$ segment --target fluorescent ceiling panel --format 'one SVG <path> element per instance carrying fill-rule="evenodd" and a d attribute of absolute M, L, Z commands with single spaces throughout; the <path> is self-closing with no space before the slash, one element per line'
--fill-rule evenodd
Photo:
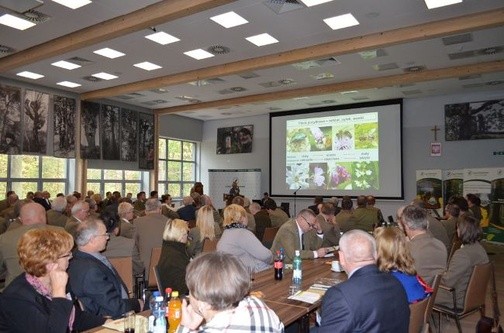
<path fill-rule="evenodd" d="M 32 79 L 36 80 L 44 77 L 44 75 L 39 74 L 28 71 L 24 71 L 16 74 L 17 75 L 23 77 Z"/>
<path fill-rule="evenodd" d="M 71 88 L 75 88 L 81 86 L 81 84 L 76 83 L 68 81 L 61 81 L 63 82 L 58 82 L 57 85 L 59 85 Z"/>
<path fill-rule="evenodd" d="M 314 6 L 328 2 L 334 1 L 332 0 L 301 0 L 307 7 L 311 7 Z"/>
<path fill-rule="evenodd" d="M 346 13 L 348 14 L 345 14 L 329 18 L 323 20 L 331 29 L 336 30 L 345 28 L 357 25 L 359 25 L 359 23 L 351 13 Z"/>
<path fill-rule="evenodd" d="M 184 52 L 184 54 L 197 60 L 201 60 L 207 58 L 214 57 L 214 55 L 202 49 L 195 49 L 195 50 Z"/>
<path fill-rule="evenodd" d="M 65 69 L 70 70 L 77 69 L 75 68 L 79 68 L 82 66 L 66 61 L 62 60 L 57 62 L 51 63 L 51 65 Z"/>
<path fill-rule="evenodd" d="M 52 0 L 52 1 L 60 4 L 67 7 L 72 9 L 76 9 L 92 3 L 92 1 L 88 0 Z"/>
<path fill-rule="evenodd" d="M 232 11 L 226 13 L 212 17 L 210 19 L 219 24 L 225 28 L 230 28 L 248 23 L 248 21 L 239 15 Z"/>
<path fill-rule="evenodd" d="M 162 68 L 161 66 L 145 61 L 145 62 L 134 64 L 133 66 L 143 69 L 147 71 L 150 71 Z"/>
<path fill-rule="evenodd" d="M 145 38 L 146 38 L 162 45 L 166 45 L 172 43 L 180 41 L 180 39 L 164 32 L 156 32 L 156 33 L 145 36 Z"/>
<path fill-rule="evenodd" d="M 114 59 L 125 55 L 125 54 L 116 50 L 109 48 L 104 48 L 94 51 L 93 53 L 106 57 L 112 59 Z"/>
<path fill-rule="evenodd" d="M 428 9 L 432 9 L 446 6 L 455 4 L 460 3 L 463 1 L 461 0 L 424 0 Z"/>
<path fill-rule="evenodd" d="M 96 77 L 105 80 L 110 80 L 118 78 L 119 77 L 108 73 L 102 72 L 98 73 L 92 74 L 93 77 Z"/>
<path fill-rule="evenodd" d="M 5 14 L 1 16 L 0 17 L 0 24 L 2 24 L 18 30 L 25 30 L 31 27 L 35 26 L 35 23 L 29 21 L 9 14 Z"/>
<path fill-rule="evenodd" d="M 264 34 L 255 35 L 255 36 L 248 37 L 245 39 L 252 43 L 259 47 L 271 44 L 278 43 L 278 40 L 266 33 L 262 33 Z"/>

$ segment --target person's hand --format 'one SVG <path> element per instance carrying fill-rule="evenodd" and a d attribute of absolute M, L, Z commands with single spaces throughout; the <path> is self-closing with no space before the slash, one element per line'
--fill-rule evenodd
<path fill-rule="evenodd" d="M 64 271 L 56 270 L 52 270 L 49 272 L 49 276 L 52 290 L 52 297 L 66 297 L 66 286 L 68 279 L 68 274 Z"/>
<path fill-rule="evenodd" d="M 319 249 L 318 248 L 317 253 L 319 258 L 324 257 L 327 253 L 327 251 L 328 253 L 327 248 L 323 247 Z"/>
<path fill-rule="evenodd" d="M 181 325 L 192 330 L 197 330 L 197 329 L 201 324 L 203 320 L 203 319 L 202 315 L 196 312 L 192 304 L 188 304 L 186 299 L 182 299 L 182 316 Z"/>

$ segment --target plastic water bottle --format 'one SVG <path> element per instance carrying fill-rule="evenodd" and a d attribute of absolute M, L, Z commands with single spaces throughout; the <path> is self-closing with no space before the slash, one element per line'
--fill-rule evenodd
<path fill-rule="evenodd" d="M 297 250 L 295 252 L 295 256 L 293 260 L 293 271 L 292 280 L 293 284 L 297 285 L 301 285 L 302 279 L 302 260 L 300 256 L 300 252 L 301 251 Z"/>
<path fill-rule="evenodd" d="M 283 262 L 280 250 L 277 250 L 276 255 L 274 262 L 274 279 L 277 280 L 282 280 L 283 278 Z"/>
<path fill-rule="evenodd" d="M 167 327 L 166 316 L 165 318 L 166 311 L 166 307 L 164 297 L 159 295 L 160 296 L 156 296 L 154 300 L 152 309 L 152 313 L 154 317 L 154 326 L 153 333 L 166 333 Z"/>
<path fill-rule="evenodd" d="M 169 328 L 168 333 L 171 333 L 176 332 L 182 318 L 182 313 L 181 309 L 182 307 L 182 303 L 179 297 L 179 295 L 178 291 L 173 291 L 171 294 L 171 298 L 169 302 L 168 317 Z"/>

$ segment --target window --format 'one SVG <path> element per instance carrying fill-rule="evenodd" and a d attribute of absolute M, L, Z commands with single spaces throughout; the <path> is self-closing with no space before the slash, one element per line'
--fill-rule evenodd
<path fill-rule="evenodd" d="M 8 190 L 13 190 L 18 194 L 20 198 L 24 198 L 27 192 L 32 191 L 32 192 L 45 190 L 49 192 L 53 198 L 58 193 L 69 193 L 73 187 L 69 180 L 70 178 L 69 171 L 75 164 L 73 159 L 67 159 L 45 156 L 23 155 L 6 155 L 0 154 L 0 197 Z"/>
<path fill-rule="evenodd" d="M 129 192 L 131 192 L 135 198 L 137 193 L 148 187 L 148 172 L 128 170 L 95 169 L 87 169 L 87 190 L 91 190 L 95 193 L 102 193 L 119 191 L 123 197 Z"/>
<path fill-rule="evenodd" d="M 196 165 L 197 147 L 196 143 L 192 142 L 172 139 L 160 138 L 159 141 L 158 190 L 159 194 L 170 194 L 174 199 L 179 199 L 184 196 L 189 195 L 190 191 L 196 180 Z"/>

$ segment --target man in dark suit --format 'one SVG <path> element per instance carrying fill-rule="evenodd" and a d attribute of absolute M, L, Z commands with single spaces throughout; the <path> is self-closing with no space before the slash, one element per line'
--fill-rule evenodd
<path fill-rule="evenodd" d="M 379 271 L 376 265 L 376 243 L 372 236 L 361 230 L 353 230 L 344 234 L 340 241 L 339 261 L 341 265 L 348 274 L 348 280 L 332 287 L 327 291 L 322 300 L 320 325 L 318 333 L 331 332 L 346 332 L 389 333 L 403 333 L 408 332 L 410 312 L 406 294 L 400 282 L 390 274 Z"/>
<path fill-rule="evenodd" d="M 143 305 L 142 300 L 132 299 L 128 298 L 127 288 L 106 257 L 99 253 L 106 248 L 109 237 L 104 224 L 98 219 L 94 217 L 90 217 L 78 225 L 75 240 L 78 248 L 75 252 L 68 269 L 70 286 L 76 297 L 80 300 L 83 305 L 85 310 L 96 315 L 105 316 L 109 316 L 115 319 L 120 317 L 126 312 L 134 310 L 136 313 L 142 309 Z"/>

